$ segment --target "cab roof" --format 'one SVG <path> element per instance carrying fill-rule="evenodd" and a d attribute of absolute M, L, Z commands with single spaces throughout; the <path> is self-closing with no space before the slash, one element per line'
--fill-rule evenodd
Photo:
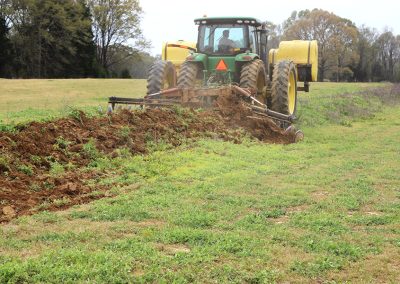
<path fill-rule="evenodd" d="M 195 24 L 199 25 L 212 24 L 245 24 L 255 26 L 257 27 L 262 25 L 261 21 L 255 18 L 251 17 L 201 17 L 203 18 L 198 18 L 194 20 Z"/>

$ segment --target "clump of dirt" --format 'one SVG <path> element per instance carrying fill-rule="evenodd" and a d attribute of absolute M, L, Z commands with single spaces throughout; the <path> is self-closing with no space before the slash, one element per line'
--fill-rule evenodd
<path fill-rule="evenodd" d="M 229 128 L 235 128 L 239 127 L 243 129 L 253 137 L 261 141 L 272 143 L 288 144 L 295 142 L 295 134 L 292 132 L 285 133 L 285 131 L 277 126 L 271 118 L 263 117 L 257 117 L 243 101 L 244 100 L 237 96 L 220 96 L 215 103 L 216 110 Z"/>
<path fill-rule="evenodd" d="M 276 143 L 292 143 L 293 137 L 285 134 L 268 119 L 251 118 L 251 112 L 234 97 L 218 99 L 215 110 L 200 112 L 194 110 L 172 109 L 152 109 L 133 111 L 124 110 L 107 116 L 90 118 L 82 112 L 77 112 L 73 116 L 50 122 L 33 122 L 21 127 L 16 133 L 0 132 L 0 222 L 6 222 L 17 216 L 30 214 L 43 210 L 58 210 L 106 196 L 108 187 L 97 183 L 106 174 L 89 165 L 98 158 L 106 156 L 113 158 L 118 156 L 121 149 L 127 149 L 134 154 L 145 154 L 149 143 L 165 142 L 177 147 L 188 139 L 195 139 L 201 137 L 214 137 L 239 143 L 246 132 L 262 141 Z"/>

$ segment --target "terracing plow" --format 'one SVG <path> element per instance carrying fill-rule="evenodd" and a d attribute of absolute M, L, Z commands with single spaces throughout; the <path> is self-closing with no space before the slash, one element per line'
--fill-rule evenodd
<path fill-rule="evenodd" d="M 143 108 L 149 107 L 152 108 L 158 108 L 180 106 L 184 107 L 208 109 L 221 110 L 219 103 L 224 100 L 233 98 L 243 108 L 247 109 L 247 113 L 246 118 L 252 120 L 263 119 L 267 119 L 277 127 L 281 129 L 286 133 L 295 136 L 295 142 L 302 140 L 304 136 L 303 132 L 294 128 L 293 123 L 297 118 L 293 115 L 289 115 L 277 112 L 270 109 L 256 97 L 256 90 L 245 88 L 233 84 L 231 85 L 221 86 L 210 88 L 180 88 L 178 87 L 159 91 L 158 93 L 149 94 L 142 98 L 109 97 L 109 112 L 114 111 L 119 105 L 136 106 Z"/>

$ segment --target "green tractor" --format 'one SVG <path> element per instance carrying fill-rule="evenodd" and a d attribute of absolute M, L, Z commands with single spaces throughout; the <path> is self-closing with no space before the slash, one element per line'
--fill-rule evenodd
<path fill-rule="evenodd" d="M 287 115 L 294 115 L 297 107 L 297 91 L 308 91 L 310 81 L 316 81 L 318 53 L 316 41 L 295 41 L 281 42 L 279 49 L 267 51 L 267 41 L 268 33 L 265 23 L 250 17 L 204 17 L 195 20 L 195 24 L 198 25 L 198 37 L 196 48 L 177 43 L 165 45 L 163 49 L 163 60 L 156 63 L 150 70 L 148 81 L 148 95 L 170 88 L 177 87 L 184 89 L 190 89 L 199 87 L 208 88 L 219 86 L 236 84 L 242 88 L 253 90 L 258 100 L 266 104 L 270 110 Z M 170 60 L 173 56 L 177 57 L 185 55 L 186 60 L 177 60 L 173 62 L 184 62 L 174 65 Z M 298 87 L 298 81 L 305 82 L 303 87 Z"/>

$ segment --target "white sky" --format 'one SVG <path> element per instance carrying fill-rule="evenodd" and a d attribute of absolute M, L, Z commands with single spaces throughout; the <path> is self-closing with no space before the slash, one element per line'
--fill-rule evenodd
<path fill-rule="evenodd" d="M 211 16 L 246 16 L 255 17 L 263 21 L 267 20 L 276 24 L 280 24 L 291 15 L 292 11 L 297 10 L 320 8 L 334 13 L 342 17 L 352 20 L 358 26 L 365 24 L 370 27 L 374 27 L 381 31 L 386 27 L 392 28 L 394 33 L 400 34 L 400 2 L 393 0 L 381 0 L 377 1 L 359 0 L 278 0 L 270 1 L 266 0 L 260 1 L 255 0 L 251 1 L 217 0 L 199 0 L 195 1 L 185 0 L 139 0 L 144 12 L 142 26 L 145 38 L 152 42 L 151 54 L 161 54 L 162 41 L 172 41 L 181 39 L 192 41 L 196 41 L 197 28 L 194 24 L 193 20 L 204 15 Z"/>

